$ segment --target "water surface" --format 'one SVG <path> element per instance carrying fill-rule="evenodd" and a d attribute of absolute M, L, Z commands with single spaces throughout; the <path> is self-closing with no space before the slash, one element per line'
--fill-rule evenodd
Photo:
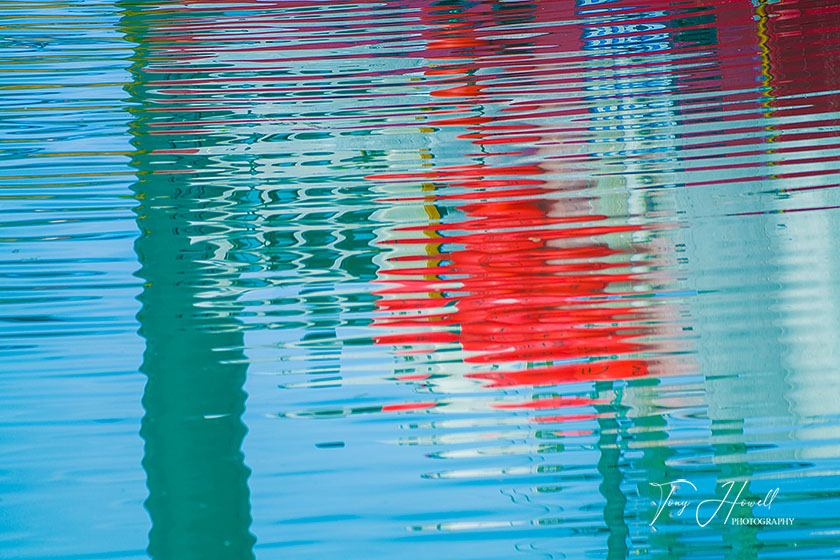
<path fill-rule="evenodd" d="M 0 512 L 3 556 L 19 558 L 569 558 L 836 558 L 839 524 L 840 386 L 838 379 L 838 154 L 840 10 L 829 2 L 668 1 L 338 2 L 283 0 L 271 2 L 21 2 L 3 10 L 2 247 L 0 322 L 2 377 Z M 679 479 L 681 505 L 659 511 L 660 485 Z M 714 508 L 737 495 L 753 506 Z"/>

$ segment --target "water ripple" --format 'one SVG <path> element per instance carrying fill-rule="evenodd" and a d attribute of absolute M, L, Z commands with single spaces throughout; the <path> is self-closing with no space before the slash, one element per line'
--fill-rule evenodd
<path fill-rule="evenodd" d="M 4 547 L 15 557 L 133 555 L 147 545 L 151 558 L 273 557 L 278 547 L 295 558 L 429 556 L 437 558 L 588 558 L 835 557 L 840 385 L 836 380 L 838 170 L 838 8 L 826 0 L 759 2 L 577 0 L 323 2 L 312 0 L 141 3 L 24 2 L 7 5 L 0 54 L 3 73 L 0 238 L 0 360 L 9 371 L 0 380 L 11 404 L 0 419 L 13 435 L 0 449 L 16 485 L 2 472 L 4 517 L 16 520 Z M 77 504 L 44 547 L 40 525 L 100 484 L 98 513 Z M 751 504 L 733 507 L 737 526 L 697 504 L 723 498 L 728 489 Z M 677 495 L 691 505 L 659 508 L 659 484 L 685 479 Z M 95 520 L 95 537 L 79 543 L 76 517 Z M 133 481 L 131 499 L 112 501 L 124 480 Z M 755 525 L 763 518 L 794 519 L 793 523 Z M 778 488 L 771 508 L 761 500 Z"/>

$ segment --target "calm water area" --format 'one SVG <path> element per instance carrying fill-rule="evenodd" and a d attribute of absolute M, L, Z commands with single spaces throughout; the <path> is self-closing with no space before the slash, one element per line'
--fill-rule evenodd
<path fill-rule="evenodd" d="M 840 559 L 840 4 L 835 0 L 178 0 L 4 0 L 0 13 L 0 559 L 367 560 L 664 559 Z"/>

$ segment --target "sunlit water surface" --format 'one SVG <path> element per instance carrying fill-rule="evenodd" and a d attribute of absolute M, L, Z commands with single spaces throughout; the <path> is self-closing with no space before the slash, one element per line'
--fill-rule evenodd
<path fill-rule="evenodd" d="M 0 215 L 0 556 L 7 558 L 301 559 L 840 558 L 840 299 L 840 194 L 840 8 L 832 1 L 692 0 L 445 1 L 11 2 L 3 4 L 0 49 Z M 660 491 L 679 478 L 678 503 L 659 512 Z M 768 518 L 793 520 L 779 525 L 748 524 Z"/>

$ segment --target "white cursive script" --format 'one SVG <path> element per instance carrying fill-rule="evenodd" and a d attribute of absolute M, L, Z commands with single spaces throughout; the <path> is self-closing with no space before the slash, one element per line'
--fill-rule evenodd
<path fill-rule="evenodd" d="M 725 504 L 729 506 L 724 524 L 728 523 L 736 506 L 746 508 L 763 507 L 770 508 L 773 501 L 779 492 L 778 488 L 768 491 L 764 498 L 760 500 L 752 500 L 740 499 L 750 481 L 744 481 L 733 498 L 729 499 L 736 487 L 735 481 L 728 481 L 722 485 L 726 490 L 724 497 L 720 499 L 713 498 L 701 501 L 695 508 L 695 520 L 700 527 L 706 527 L 718 514 Z M 694 484 L 685 479 L 678 479 L 667 483 L 649 483 L 650 485 L 658 488 L 660 495 L 655 515 L 649 526 L 653 526 L 665 508 L 679 508 L 676 513 L 677 517 L 681 516 L 690 503 L 687 499 L 678 499 L 675 495 L 681 484 L 686 484 L 695 491 L 699 490 Z M 701 508 L 705 509 L 709 506 L 716 506 L 713 513 L 701 522 Z M 670 488 L 666 496 L 665 487 Z"/>

